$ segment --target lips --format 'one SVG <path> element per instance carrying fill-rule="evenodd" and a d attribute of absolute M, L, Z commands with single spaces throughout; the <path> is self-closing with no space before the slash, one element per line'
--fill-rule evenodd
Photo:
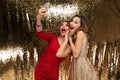
<path fill-rule="evenodd" d="M 70 27 L 70 29 L 75 29 L 72 27 Z"/>
<path fill-rule="evenodd" d="M 66 29 L 62 29 L 62 33 L 65 33 L 66 31 Z"/>
<path fill-rule="evenodd" d="M 62 29 L 62 31 L 66 31 L 66 29 Z"/>

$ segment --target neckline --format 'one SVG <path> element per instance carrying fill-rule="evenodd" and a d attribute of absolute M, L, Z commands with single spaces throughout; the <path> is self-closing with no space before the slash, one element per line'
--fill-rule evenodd
<path fill-rule="evenodd" d="M 60 48 L 61 45 L 59 39 L 59 37 L 57 37 L 57 42 Z"/>

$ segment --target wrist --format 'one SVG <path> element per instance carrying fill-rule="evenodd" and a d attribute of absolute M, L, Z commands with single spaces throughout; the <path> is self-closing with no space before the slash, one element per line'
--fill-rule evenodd
<path fill-rule="evenodd" d="M 37 15 L 36 17 L 37 19 L 41 19 L 43 17 L 41 15 Z"/>
<path fill-rule="evenodd" d="M 37 32 L 41 32 L 42 30 L 42 26 L 38 25 L 36 25 L 36 30 Z"/>
<path fill-rule="evenodd" d="M 36 27 L 41 27 L 41 25 L 36 24 Z"/>
<path fill-rule="evenodd" d="M 63 41 L 66 43 L 68 43 L 68 40 Z"/>
<path fill-rule="evenodd" d="M 69 40 L 72 40 L 71 36 L 70 35 Z"/>

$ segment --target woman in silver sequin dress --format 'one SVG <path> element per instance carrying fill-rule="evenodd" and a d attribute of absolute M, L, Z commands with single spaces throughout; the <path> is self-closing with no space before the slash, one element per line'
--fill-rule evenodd
<path fill-rule="evenodd" d="M 83 16 L 75 15 L 72 19 L 70 23 L 70 34 L 69 41 L 72 51 L 73 56 L 71 64 L 70 72 L 70 76 L 69 80 L 98 80 L 98 75 L 90 61 L 87 57 L 88 49 L 87 51 L 88 45 L 88 39 L 87 35 L 88 37 L 87 32 L 88 30 L 86 22 Z M 74 38 L 72 37 L 74 34 Z"/>

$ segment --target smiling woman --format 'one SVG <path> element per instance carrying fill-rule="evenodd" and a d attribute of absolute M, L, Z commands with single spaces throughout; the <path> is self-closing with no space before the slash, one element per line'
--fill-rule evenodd
<path fill-rule="evenodd" d="M 62 61 L 63 61 L 64 57 L 68 56 L 70 54 L 71 50 L 68 44 L 68 39 L 69 29 L 68 22 L 65 21 L 65 23 L 64 21 L 60 27 L 60 35 L 58 36 L 57 37 L 56 33 L 46 33 L 43 29 L 41 21 L 42 18 L 48 10 L 46 7 L 43 7 L 39 9 L 36 19 L 36 34 L 38 38 L 43 40 L 47 42 L 48 44 L 43 55 L 38 62 L 35 69 L 35 80 L 58 80 L 59 78 L 59 66 Z"/>

